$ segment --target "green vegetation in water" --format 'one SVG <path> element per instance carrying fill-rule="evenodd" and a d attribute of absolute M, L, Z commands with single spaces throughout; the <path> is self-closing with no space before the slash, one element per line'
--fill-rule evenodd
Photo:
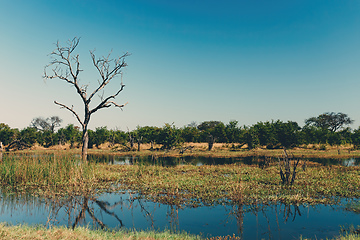
<path fill-rule="evenodd" d="M 138 193 L 143 197 L 159 202 L 181 206 L 193 206 L 219 204 L 245 204 L 279 202 L 286 203 L 334 203 L 339 197 L 352 198 L 360 198 L 360 174 L 359 167 L 327 166 L 310 165 L 304 170 L 298 167 L 295 183 L 291 186 L 282 185 L 277 164 L 262 168 L 241 164 L 235 164 L 211 166 L 197 166 L 187 165 L 171 167 L 137 164 L 139 165 L 112 165 L 83 162 L 77 157 L 66 155 L 25 156 L 6 155 L 0 165 L 0 182 L 3 191 L 19 193 L 29 191 L 42 195 L 90 195 L 102 190 L 112 191 L 121 190 L 131 190 Z"/>
<path fill-rule="evenodd" d="M 54 154 L 40 156 L 32 155 L 10 155 L 12 154 L 3 156 L 3 160 L 0 165 L 0 183 L 2 187 L 2 191 L 19 193 L 31 191 L 34 191 L 39 194 L 48 195 L 85 194 L 91 194 L 97 189 L 104 187 L 104 184 L 99 184 L 95 176 L 96 170 L 94 164 L 83 162 L 78 158 L 68 155 L 52 155 Z"/>
<path fill-rule="evenodd" d="M 262 169 L 256 166 L 240 165 L 235 164 L 210 166 L 193 166 L 189 165 L 170 167 L 138 165 L 127 166 L 102 164 L 97 166 L 98 170 L 103 181 L 109 181 L 121 183 L 122 188 L 130 189 L 141 194 L 154 201 L 178 205 L 197 206 L 203 204 L 207 205 L 227 203 L 245 204 L 279 202 L 286 203 L 306 203 L 310 204 L 323 203 L 334 203 L 339 197 L 352 198 L 360 197 L 359 167 L 352 167 L 332 166 L 328 167 L 320 166 L 308 166 L 305 171 L 300 168 L 297 173 L 295 182 L 291 187 L 281 184 L 278 165 L 274 165 Z"/>
<path fill-rule="evenodd" d="M 360 201 L 353 201 L 355 202 L 351 202 L 345 205 L 345 209 L 349 211 L 354 212 L 360 214 Z"/>

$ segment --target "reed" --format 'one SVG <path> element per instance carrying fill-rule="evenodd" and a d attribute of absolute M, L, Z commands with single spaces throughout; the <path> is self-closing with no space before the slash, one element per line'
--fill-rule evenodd
<path fill-rule="evenodd" d="M 0 183 L 3 191 L 5 190 L 20 192 L 25 192 L 31 190 L 35 190 L 38 192 L 45 192 L 55 194 L 75 194 L 79 192 L 85 193 L 90 191 L 94 191 L 96 187 L 95 169 L 94 164 L 83 162 L 78 157 L 70 155 L 56 155 L 52 154 L 44 155 L 10 155 L 12 154 L 3 156 L 3 160 L 0 164 Z"/>
<path fill-rule="evenodd" d="M 339 166 L 327 167 L 315 165 L 311 165 L 297 173 L 297 179 L 291 187 L 282 185 L 278 167 L 276 165 L 263 168 L 241 164 L 229 164 L 231 165 L 195 166 L 190 165 L 171 167 L 138 165 L 128 166 L 120 166 L 98 165 L 99 177 L 106 181 L 119 182 L 121 188 L 130 189 L 154 201 L 181 206 L 186 205 L 195 207 L 203 204 L 207 205 L 227 203 L 246 204 L 273 202 L 280 202 L 288 204 L 306 203 L 310 204 L 325 203 L 333 203 L 343 197 L 348 198 L 360 198 L 359 167 L 343 167 Z"/>
<path fill-rule="evenodd" d="M 246 204 L 271 202 L 294 203 L 331 203 L 342 197 L 349 198 L 360 198 L 359 167 L 326 166 L 312 165 L 298 171 L 296 176 L 296 180 L 291 187 L 282 184 L 277 165 L 272 165 L 262 168 L 241 164 L 237 164 L 206 166 L 195 166 L 189 165 L 172 167 L 137 165 L 128 166 L 99 164 L 88 162 L 83 162 L 75 155 L 56 155 L 50 154 L 41 156 L 31 155 L 5 155 L 3 161 L 0 165 L 0 184 L 3 191 L 10 191 L 18 193 L 32 191 L 40 195 L 50 196 L 69 195 L 91 195 L 103 190 L 115 191 L 120 190 L 132 190 L 151 200 L 180 206 L 185 205 L 194 206 L 224 203 Z"/>
<path fill-rule="evenodd" d="M 0 223 L 0 239 L 8 240 L 11 239 L 36 239 L 40 240 L 44 239 L 51 240 L 71 240 L 75 239 L 90 240 L 116 240 L 124 239 L 133 240 L 144 240 L 163 239 L 186 240 L 198 240 L 203 239 L 199 236 L 193 235 L 186 233 L 170 233 L 170 231 L 131 231 L 123 230 L 113 231 L 93 230 L 86 227 L 78 227 L 73 230 L 63 227 L 53 227 L 49 229 L 42 226 L 32 226 L 22 225 L 10 226 L 4 223 Z"/>

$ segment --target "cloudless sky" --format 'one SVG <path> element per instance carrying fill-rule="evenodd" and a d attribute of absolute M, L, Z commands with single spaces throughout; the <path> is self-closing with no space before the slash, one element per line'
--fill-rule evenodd
<path fill-rule="evenodd" d="M 65 0 L 59 1 L 37 0 L 0 0 L 0 121 L 20 129 L 28 126 L 33 118 L 57 115 L 64 120 L 63 127 L 70 123 L 80 126 L 70 112 L 54 104 L 54 100 L 72 106 L 83 117 L 83 108 L 80 98 L 72 87 L 62 80 L 43 80 L 44 67 L 52 60 L 49 55 L 58 40 L 62 45 L 76 36 L 81 38 L 77 51 L 83 71 L 80 76 L 81 83 L 89 85 L 89 89 L 96 87 L 98 77 L 91 63 L 89 50 L 95 50 L 97 56 L 107 55 L 111 50 L 114 58 L 128 52 L 132 54 L 127 59 L 128 66 L 124 71 L 123 80 L 126 87 L 115 101 L 120 104 L 129 102 L 122 111 L 117 108 L 103 109 L 91 116 L 90 129 L 106 126 L 110 129 L 132 130 L 138 126 L 162 126 L 166 123 L 174 123 L 178 128 L 195 121 L 219 120 L 227 123 L 231 120 L 238 120 L 240 125 L 251 125 L 257 122 L 274 120 L 297 121 L 302 127 L 305 119 L 326 112 L 344 112 L 356 121 L 351 127 L 356 128 L 360 125 L 360 0 L 317 0 L 269 1 L 261 0 L 243 1 L 225 0 L 221 1 L 185 0 L 179 1 L 157 0 L 101 0 Z M 117 90 L 120 78 L 106 89 L 105 94 L 112 94 Z"/>

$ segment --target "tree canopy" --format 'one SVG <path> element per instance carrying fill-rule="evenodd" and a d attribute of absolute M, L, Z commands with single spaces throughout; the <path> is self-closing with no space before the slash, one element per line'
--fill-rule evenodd
<path fill-rule="evenodd" d="M 335 132 L 345 126 L 348 125 L 352 124 L 354 121 L 347 116 L 349 115 L 339 112 L 340 113 L 331 112 L 327 112 L 322 114 L 317 117 L 311 117 L 305 120 L 305 124 L 309 126 L 314 126 L 323 129 L 327 129 L 331 131 L 331 132 Z"/>

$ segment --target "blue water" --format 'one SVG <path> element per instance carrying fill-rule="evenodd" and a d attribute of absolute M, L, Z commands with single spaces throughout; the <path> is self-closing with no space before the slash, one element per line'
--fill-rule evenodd
<path fill-rule="evenodd" d="M 0 204 L 0 221 L 15 224 L 23 223 L 47 225 L 45 226 L 60 225 L 72 227 L 83 208 L 86 217 L 76 223 L 83 226 L 87 225 L 91 227 L 99 227 L 103 226 L 114 229 L 122 228 L 137 229 L 149 229 L 162 230 L 167 229 L 174 232 L 183 231 L 193 234 L 200 234 L 205 237 L 216 236 L 235 235 L 247 239 L 299 239 L 300 236 L 320 239 L 328 237 L 330 238 L 339 234 L 342 226 L 360 225 L 360 214 L 344 210 L 343 205 L 287 206 L 282 204 L 249 206 L 245 205 L 241 206 L 221 205 L 208 207 L 204 206 L 196 208 L 170 206 L 136 198 L 139 195 L 127 193 L 107 193 L 95 198 L 91 198 L 84 202 L 84 197 L 63 199 L 60 203 L 32 197 L 2 197 Z M 346 200 L 341 203 L 345 204 Z"/>
<path fill-rule="evenodd" d="M 184 164 L 189 164 L 198 166 L 203 165 L 213 165 L 236 164 L 240 163 L 248 165 L 257 165 L 261 166 L 264 162 L 265 157 L 241 157 L 223 158 L 201 157 L 185 156 L 187 157 L 156 157 L 152 156 L 140 157 L 127 156 L 105 155 L 95 155 L 89 154 L 88 157 L 90 161 L 103 162 L 111 164 L 130 165 L 138 163 L 149 164 L 154 164 L 166 166 L 174 166 Z M 325 166 L 335 165 L 348 166 L 346 167 L 356 166 L 360 166 L 360 158 L 337 159 L 333 158 L 302 158 L 301 160 L 318 163 Z M 278 162 L 278 158 L 268 158 L 272 162 Z"/>

